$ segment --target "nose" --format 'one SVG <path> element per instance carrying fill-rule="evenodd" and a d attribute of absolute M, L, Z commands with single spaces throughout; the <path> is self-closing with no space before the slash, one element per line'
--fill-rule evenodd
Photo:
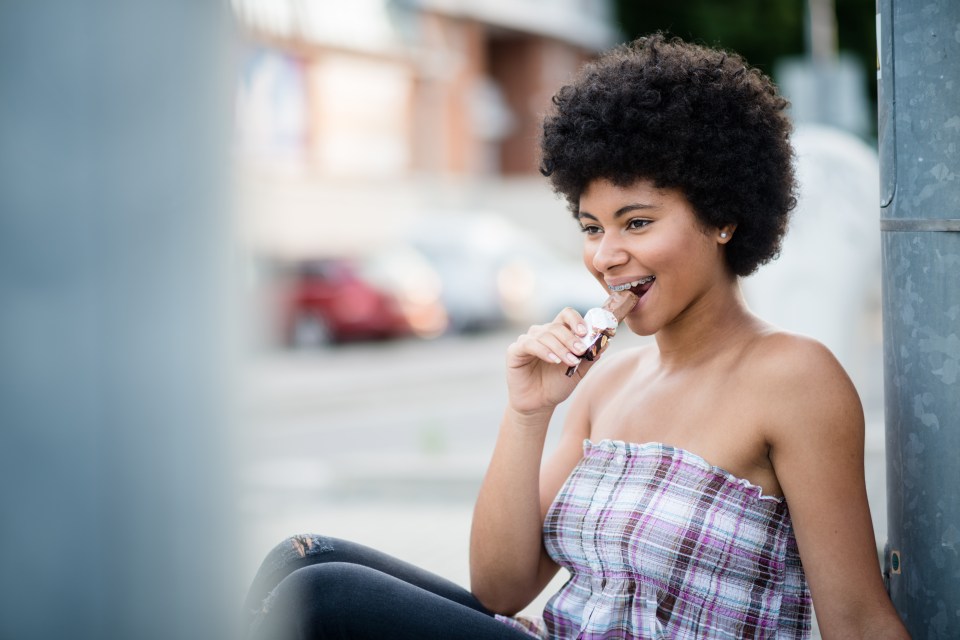
<path fill-rule="evenodd" d="M 604 233 L 601 237 L 599 241 L 595 246 L 595 250 L 590 259 L 593 266 L 598 272 L 605 273 L 617 267 L 626 263 L 629 258 L 628 254 L 619 237 L 614 233 Z"/>

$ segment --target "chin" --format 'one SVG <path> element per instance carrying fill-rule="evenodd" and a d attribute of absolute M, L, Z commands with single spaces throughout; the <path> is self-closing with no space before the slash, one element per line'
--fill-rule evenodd
<path fill-rule="evenodd" d="M 628 317 L 624 322 L 624 324 L 633 334 L 644 337 L 653 336 L 660 327 L 653 327 L 643 323 L 639 322 Z"/>

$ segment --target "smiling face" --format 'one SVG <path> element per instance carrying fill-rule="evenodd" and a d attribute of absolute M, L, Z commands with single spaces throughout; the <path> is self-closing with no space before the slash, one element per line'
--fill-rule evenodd
<path fill-rule="evenodd" d="M 583 254 L 585 266 L 609 291 L 629 288 L 640 296 L 640 300 L 625 320 L 631 331 L 641 335 L 651 335 L 691 314 L 694 309 L 709 302 L 712 297 L 723 296 L 724 287 L 733 285 L 735 278 L 726 265 L 722 247 L 731 237 L 733 228 L 705 228 L 698 219 L 691 205 L 679 190 L 655 188 L 650 181 L 642 180 L 623 188 L 603 179 L 590 183 L 580 200 L 578 219 L 585 236 Z"/>

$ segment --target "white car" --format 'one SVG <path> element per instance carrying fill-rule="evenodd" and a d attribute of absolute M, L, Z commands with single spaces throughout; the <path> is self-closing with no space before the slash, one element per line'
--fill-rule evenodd
<path fill-rule="evenodd" d="M 446 308 L 451 327 L 457 331 L 489 329 L 508 325 L 524 325 L 546 322 L 568 305 L 582 312 L 601 303 L 605 297 L 603 289 L 577 260 L 563 258 L 534 236 L 498 214 L 449 212 L 425 215 L 407 229 L 403 239 L 427 258 L 439 274 L 441 282 L 441 298 Z"/>

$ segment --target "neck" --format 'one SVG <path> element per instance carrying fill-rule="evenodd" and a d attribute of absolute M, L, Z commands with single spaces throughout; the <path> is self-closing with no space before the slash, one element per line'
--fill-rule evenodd
<path fill-rule="evenodd" d="M 750 312 L 743 297 L 738 278 L 731 277 L 726 285 L 712 288 L 707 295 L 693 303 L 670 325 L 662 328 L 656 335 L 661 366 L 668 370 L 681 369 L 705 362 L 755 335 L 764 324 Z"/>

